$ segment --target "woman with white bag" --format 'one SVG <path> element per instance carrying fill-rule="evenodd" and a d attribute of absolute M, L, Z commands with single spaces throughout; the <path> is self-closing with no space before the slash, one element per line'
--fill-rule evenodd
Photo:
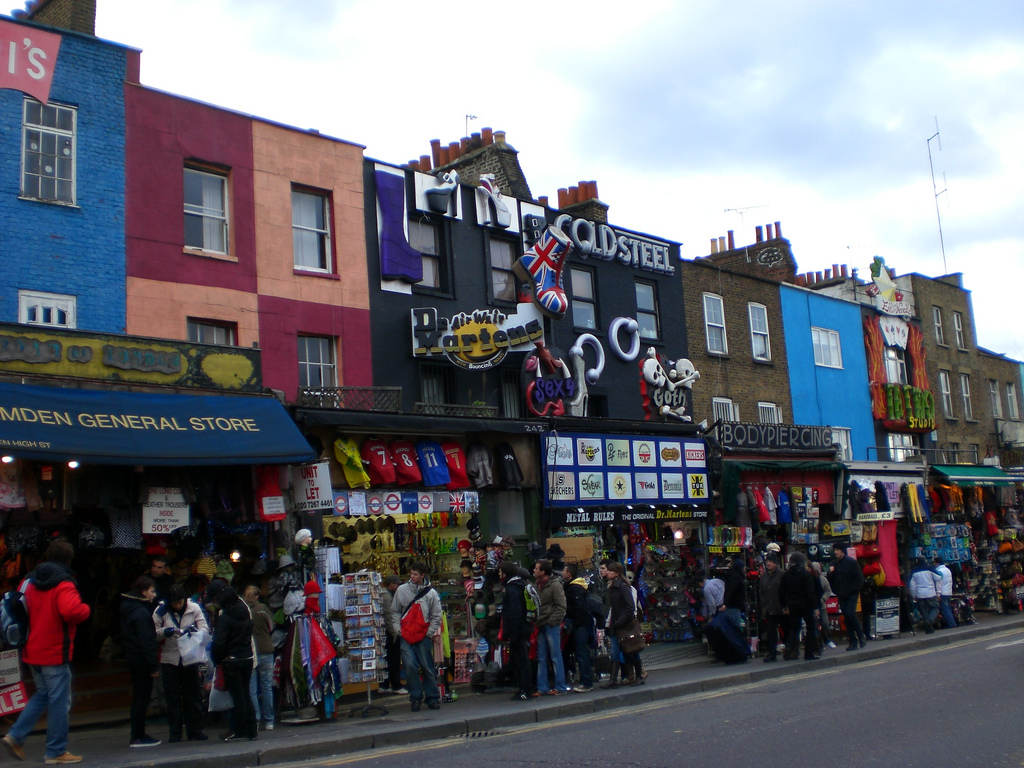
<path fill-rule="evenodd" d="M 169 742 L 181 742 L 183 719 L 188 741 L 204 741 L 208 738 L 203 729 L 203 696 L 200 666 L 206 659 L 206 648 L 210 639 L 209 626 L 199 605 L 187 597 L 183 586 L 176 584 L 169 589 L 167 602 L 159 604 L 153 616 L 158 638 L 163 642 L 160 653 L 161 673 L 166 701 L 169 727 Z"/>

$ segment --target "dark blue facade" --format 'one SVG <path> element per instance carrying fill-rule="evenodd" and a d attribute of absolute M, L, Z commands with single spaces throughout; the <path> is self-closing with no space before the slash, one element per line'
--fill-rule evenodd
<path fill-rule="evenodd" d="M 849 429 L 853 460 L 878 459 L 872 451 L 869 456 L 869 446 L 875 446 L 874 423 L 872 419 L 867 366 L 860 305 L 783 284 L 780 289 L 793 410 L 793 424 L 828 426 Z M 841 366 L 835 367 L 816 364 L 812 338 L 812 328 L 839 333 Z"/>
<path fill-rule="evenodd" d="M 5 279 L 0 290 L 0 322 L 18 322 L 19 290 L 74 296 L 78 329 L 122 334 L 125 329 L 125 136 L 124 85 L 129 49 L 85 35 L 45 28 L 62 36 L 50 94 L 50 103 L 77 109 L 75 137 L 75 198 L 73 206 L 21 198 L 24 103 L 27 97 L 15 90 L 0 90 L 0 248 L 4 261 Z M 26 24 L 27 33 L 39 27 Z"/>

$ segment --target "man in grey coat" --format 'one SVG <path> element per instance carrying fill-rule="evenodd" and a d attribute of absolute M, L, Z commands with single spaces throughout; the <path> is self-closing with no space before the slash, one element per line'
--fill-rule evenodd
<path fill-rule="evenodd" d="M 409 565 L 410 580 L 398 588 L 394 594 L 392 608 L 400 626 L 408 611 L 421 611 L 427 627 L 425 636 L 411 642 L 406 633 L 402 632 L 401 653 L 412 710 L 419 711 L 421 702 L 425 700 L 429 709 L 439 709 L 439 695 L 433 658 L 433 637 L 441 632 L 442 610 L 439 596 L 431 586 L 424 563 L 416 561 Z"/>

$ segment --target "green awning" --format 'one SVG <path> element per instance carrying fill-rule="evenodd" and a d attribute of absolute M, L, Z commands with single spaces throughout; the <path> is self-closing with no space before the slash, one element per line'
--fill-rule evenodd
<path fill-rule="evenodd" d="M 997 486 L 1012 485 L 1014 480 L 999 468 L 990 466 L 962 465 L 932 465 L 931 470 L 943 475 L 956 484 L 967 486 Z"/>

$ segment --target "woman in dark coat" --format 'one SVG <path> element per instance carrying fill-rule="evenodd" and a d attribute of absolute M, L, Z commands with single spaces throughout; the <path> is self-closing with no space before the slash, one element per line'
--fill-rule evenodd
<path fill-rule="evenodd" d="M 803 554 L 798 552 L 791 555 L 789 567 L 781 580 L 779 591 L 779 600 L 788 619 L 788 628 L 786 640 L 786 649 L 783 656 L 784 660 L 796 660 L 799 656 L 799 647 L 801 620 L 806 624 L 807 630 L 804 660 L 813 660 L 821 657 L 815 653 L 816 643 L 816 626 L 820 602 L 817 592 L 814 578 L 807 568 L 807 557 Z"/>
<path fill-rule="evenodd" d="M 121 641 L 132 683 L 132 690 L 130 747 L 160 746 L 161 742 L 145 733 L 145 716 L 150 701 L 154 679 L 159 675 L 159 644 L 152 614 L 152 602 L 156 596 L 155 582 L 148 576 L 140 576 L 133 584 L 130 592 L 122 595 L 120 611 Z"/>
<path fill-rule="evenodd" d="M 620 650 L 623 659 L 622 670 L 622 678 L 628 678 L 632 685 L 643 685 L 644 677 L 639 653 L 630 654 L 620 649 L 616 635 L 618 631 L 623 629 L 636 620 L 636 603 L 633 596 L 633 589 L 626 580 L 624 566 L 616 561 L 607 565 L 606 570 L 610 578 L 607 592 L 610 603 L 610 624 L 609 629 L 611 640 L 611 675 L 609 683 L 600 687 L 618 687 L 616 676 L 620 670 L 618 661 Z"/>

